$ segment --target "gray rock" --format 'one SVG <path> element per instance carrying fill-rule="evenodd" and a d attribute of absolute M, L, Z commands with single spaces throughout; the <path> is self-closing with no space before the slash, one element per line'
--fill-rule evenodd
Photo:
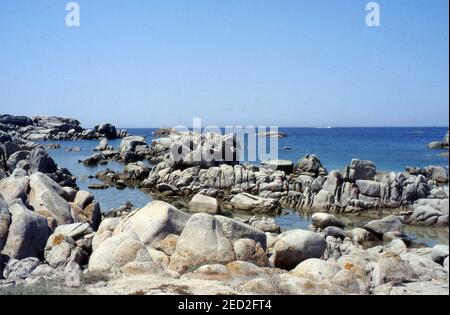
<path fill-rule="evenodd" d="M 448 169 L 438 166 L 428 166 L 427 169 L 428 176 L 433 180 L 434 180 L 439 183 L 448 183 L 449 181 L 449 174 Z"/>
<path fill-rule="evenodd" d="M 7 168 L 12 172 L 15 170 L 16 166 L 20 161 L 24 160 L 28 160 L 30 153 L 29 151 L 22 150 L 14 153 L 9 157 L 6 163 Z"/>
<path fill-rule="evenodd" d="M 371 264 L 370 283 L 374 286 L 378 286 L 387 283 L 405 283 L 418 280 L 418 275 L 414 271 L 409 264 L 396 255 L 388 255 L 381 258 L 377 263 Z"/>
<path fill-rule="evenodd" d="M 18 198 L 26 201 L 29 188 L 29 178 L 26 172 L 17 168 L 11 175 L 11 176 L 4 179 L 0 181 L 0 193 L 3 197 L 6 202 L 10 202 Z"/>
<path fill-rule="evenodd" d="M 371 161 L 354 159 L 351 163 L 350 167 L 348 167 L 347 171 L 347 175 L 346 177 L 350 179 L 352 182 L 356 183 L 356 181 L 361 180 L 373 180 L 376 174 L 376 168 L 375 163 Z"/>
<path fill-rule="evenodd" d="M 244 261 L 252 263 L 260 267 L 268 267 L 269 262 L 264 249 L 262 248 L 260 244 L 251 239 L 240 239 L 234 243 L 234 250 L 236 257 L 236 261 Z"/>
<path fill-rule="evenodd" d="M 320 175 L 320 173 L 326 174 L 326 171 L 318 157 L 314 155 L 306 155 L 306 156 L 298 161 L 296 165 L 296 169 L 301 172 L 303 173 L 307 173 L 312 174 L 316 176 Z"/>
<path fill-rule="evenodd" d="M 312 224 L 318 228 L 323 229 L 324 229 L 331 226 L 342 228 L 346 227 L 345 226 L 345 224 L 340 220 L 333 215 L 332 214 L 324 213 L 316 213 L 312 215 Z"/>
<path fill-rule="evenodd" d="M 43 174 L 53 173 L 57 170 L 57 166 L 53 159 L 51 158 L 45 150 L 40 148 L 35 148 L 37 149 L 33 149 L 30 153 L 29 159 L 30 169 L 32 173 L 36 173 L 38 172 L 45 173 Z"/>
<path fill-rule="evenodd" d="M 253 227 L 235 220 L 222 216 L 216 216 L 216 218 L 222 225 L 223 231 L 226 236 L 230 241 L 233 245 L 238 239 L 251 239 L 260 244 L 264 250 L 267 248 L 267 237 L 265 233 Z"/>
<path fill-rule="evenodd" d="M 387 233 L 388 232 L 403 232 L 403 225 L 402 218 L 400 217 L 391 215 L 385 218 L 379 220 L 375 220 L 368 223 L 364 226 L 364 229 L 376 235 L 381 239 L 382 239 L 383 234 Z"/>
<path fill-rule="evenodd" d="M 190 216 L 184 212 L 180 211 L 169 204 L 161 201 L 155 201 L 148 204 L 143 208 L 137 210 L 129 214 L 119 225 L 116 229 L 117 232 L 135 232 L 143 243 L 147 246 L 163 239 L 171 234 L 180 235 L 182 232 Z"/>
<path fill-rule="evenodd" d="M 272 259 L 275 267 L 289 270 L 294 268 L 303 261 L 312 258 L 321 258 L 327 247 L 327 243 L 323 236 L 320 235 L 313 232 L 302 230 L 293 230 L 291 231 L 285 232 L 278 236 L 277 240 L 274 245 L 273 254 Z"/>
<path fill-rule="evenodd" d="M 327 191 L 331 193 L 332 195 L 336 195 L 338 188 L 342 186 L 344 182 L 343 176 L 338 172 L 336 171 L 332 171 L 327 177 L 327 179 L 323 185 L 322 189 Z"/>
<path fill-rule="evenodd" d="M 308 259 L 302 262 L 294 269 L 289 273 L 295 276 L 305 278 L 314 281 L 318 281 L 329 280 L 333 279 L 336 275 L 341 269 L 338 265 L 332 262 L 326 261 L 320 259 L 312 258 L 313 259 Z"/>
<path fill-rule="evenodd" d="M 30 257 L 21 260 L 15 259 L 10 259 L 6 265 L 3 272 L 3 278 L 13 280 L 18 279 L 24 279 L 28 278 L 31 274 L 40 264 L 39 259 L 34 257 Z"/>
<path fill-rule="evenodd" d="M 294 165 L 292 161 L 284 160 L 267 160 L 269 161 L 265 161 L 261 162 L 261 169 L 275 171 L 282 171 L 286 173 L 286 174 L 290 174 L 293 173 L 294 169 Z"/>
<path fill-rule="evenodd" d="M 41 214 L 46 217 L 53 217 L 59 225 L 61 225 L 73 223 L 73 219 L 71 215 L 71 209 L 70 205 L 63 196 L 67 193 L 56 183 L 47 176 L 41 173 L 36 173 L 30 176 L 30 185 L 31 189 L 28 200 L 29 204 L 34 208 L 35 212 Z"/>
<path fill-rule="evenodd" d="M 240 193 L 240 194 L 233 196 L 229 203 L 225 204 L 225 207 L 231 210 L 244 211 L 249 211 L 257 213 L 275 213 L 279 211 L 280 207 L 279 203 L 277 200 L 269 198 L 264 198 L 256 196 L 246 193 Z"/>
<path fill-rule="evenodd" d="M 113 148 L 110 144 L 109 146 L 108 139 L 106 138 L 104 138 L 100 140 L 100 142 L 94 150 L 95 151 L 101 151 L 99 152 L 113 150 Z"/>
<path fill-rule="evenodd" d="M 104 136 L 108 139 L 115 139 L 118 137 L 118 133 L 116 127 L 109 123 L 105 123 L 105 124 L 100 125 L 95 128 L 95 131 L 100 134 Z"/>
<path fill-rule="evenodd" d="M 69 237 L 75 240 L 83 236 L 92 232 L 88 223 L 73 223 L 75 224 L 63 225 L 59 226 L 55 229 L 54 234 L 57 234 L 62 235 L 66 237 Z"/>
<path fill-rule="evenodd" d="M 175 253 L 172 257 L 169 268 L 180 273 L 184 273 L 189 270 L 194 270 L 203 265 L 212 264 L 226 264 L 236 259 L 232 244 L 225 235 L 221 222 L 213 216 L 205 214 L 195 214 L 189 220 L 178 241 Z"/>
<path fill-rule="evenodd" d="M 365 196 L 378 198 L 381 197 L 381 188 L 380 183 L 374 181 L 366 180 L 357 180 L 356 183 L 359 189 L 361 194 L 365 195 Z"/>
<path fill-rule="evenodd" d="M 11 215 L 7 204 L 3 199 L 1 193 L 0 196 L 0 251 L 2 250 L 7 238 L 8 234 L 9 227 L 11 222 Z M 0 262 L 1 264 L 1 260 L 0 258 Z"/>
<path fill-rule="evenodd" d="M 449 246 L 443 245 L 437 245 L 433 247 L 432 254 L 432 260 L 437 263 L 443 265 L 443 264 L 445 260 L 449 255 Z"/>
<path fill-rule="evenodd" d="M 332 226 L 328 226 L 330 227 L 326 227 L 323 232 L 324 232 L 325 236 L 328 237 L 330 236 L 334 238 L 343 239 L 341 240 L 345 239 L 346 235 L 345 231 L 338 227 Z"/>
<path fill-rule="evenodd" d="M 50 234 L 46 218 L 26 208 L 22 201 L 18 199 L 9 204 L 9 210 L 11 214 L 11 223 L 6 243 L 1 253 L 11 259 L 22 259 L 30 257 L 35 257 L 39 258 L 43 257 L 43 252 L 48 238 Z"/>
<path fill-rule="evenodd" d="M 83 210 L 85 208 L 94 201 L 94 196 L 91 192 L 83 191 L 78 191 L 75 198 L 74 203 Z"/>
<path fill-rule="evenodd" d="M 193 197 L 189 203 L 189 210 L 191 210 L 197 212 L 202 212 L 214 215 L 219 213 L 220 211 L 220 207 L 218 202 L 217 199 L 200 194 L 198 194 Z"/>

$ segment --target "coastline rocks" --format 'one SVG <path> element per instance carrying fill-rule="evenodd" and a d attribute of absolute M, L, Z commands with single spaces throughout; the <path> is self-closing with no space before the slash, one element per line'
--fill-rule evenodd
<path fill-rule="evenodd" d="M 268 218 L 266 217 L 258 218 L 255 216 L 249 220 L 249 224 L 253 227 L 258 229 L 264 232 L 273 233 L 279 234 L 281 231 L 281 226 L 277 225 L 274 218 Z"/>
<path fill-rule="evenodd" d="M 8 204 L 4 201 L 1 192 L 0 194 L 0 251 L 2 250 L 6 241 L 8 234 L 9 227 L 11 222 L 11 213 L 10 215 Z M 0 266 L 1 266 L 1 256 L 0 258 Z M 0 267 L 0 271 L 1 271 L 1 267 Z"/>
<path fill-rule="evenodd" d="M 138 209 L 129 214 L 116 228 L 113 234 L 117 234 L 131 231 L 137 234 L 139 238 L 146 246 L 151 245 L 163 239 L 171 234 L 180 235 L 183 231 L 190 216 L 184 212 L 180 211 L 169 204 L 161 201 L 155 201 L 146 205 L 144 208 Z"/>
<path fill-rule="evenodd" d="M 327 243 L 323 236 L 320 235 L 313 232 L 302 230 L 293 230 L 280 234 L 274 244 L 273 254 L 271 258 L 274 267 L 289 270 L 294 269 L 299 264 L 305 260 L 312 258 L 321 258 L 327 247 Z"/>
<path fill-rule="evenodd" d="M 200 194 L 196 194 L 190 201 L 188 206 L 190 211 L 203 212 L 209 214 L 215 215 L 220 213 L 220 206 L 217 200 L 217 199 Z"/>
<path fill-rule="evenodd" d="M 85 191 L 78 191 L 75 197 L 74 202 L 76 205 L 82 209 L 86 208 L 86 207 L 94 201 L 94 197 L 92 193 Z"/>
<path fill-rule="evenodd" d="M 280 208 L 279 202 L 275 199 L 263 198 L 246 193 L 242 193 L 232 197 L 230 201 L 225 203 L 224 206 L 226 209 L 235 210 L 246 211 L 258 213 L 275 213 L 279 212 Z"/>
<path fill-rule="evenodd" d="M 94 150 L 95 151 L 101 151 L 99 152 L 106 151 L 112 151 L 113 149 L 113 148 L 110 144 L 109 146 L 108 139 L 106 138 L 102 138 L 100 141 L 100 142 Z"/>
<path fill-rule="evenodd" d="M 406 217 L 405 222 L 412 225 L 425 226 L 434 226 L 432 225 L 441 226 L 448 226 L 449 222 L 448 206 L 448 202 L 442 204 L 448 207 L 443 209 L 438 203 L 433 204 L 429 203 L 422 205 L 420 205 L 421 203 L 415 205 L 413 213 L 409 216 Z"/>
<path fill-rule="evenodd" d="M 42 173 L 37 173 L 30 176 L 30 184 L 31 190 L 28 199 L 29 204 L 33 207 L 35 212 L 47 217 L 53 217 L 59 225 L 69 224 L 73 222 L 73 219 L 71 215 L 71 208 L 68 202 L 63 197 L 65 193 L 58 184 Z"/>
<path fill-rule="evenodd" d="M 56 172 L 57 168 L 56 164 L 54 161 L 48 154 L 45 150 L 40 148 L 35 148 L 37 149 L 33 149 L 30 153 L 29 160 L 30 170 L 33 174 L 38 172 L 46 174 L 48 173 L 52 173 Z"/>
<path fill-rule="evenodd" d="M 205 214 L 195 214 L 190 218 L 185 227 L 178 240 L 176 250 L 172 256 L 169 268 L 180 273 L 184 273 L 189 270 L 194 270 L 203 265 L 212 264 L 226 264 L 236 260 L 235 254 L 232 245 L 224 233 L 222 225 L 215 217 Z M 198 231 L 202 231 L 200 234 Z"/>
<path fill-rule="evenodd" d="M 445 135 L 443 140 L 441 141 L 434 141 L 428 144 L 428 148 L 431 149 L 449 149 L 449 132 L 447 131 L 446 135 Z"/>
<path fill-rule="evenodd" d="M 29 178 L 27 172 L 17 169 L 10 175 L 12 176 L 5 178 L 0 181 L 0 194 L 2 195 L 5 202 L 11 202 L 16 199 L 20 199 L 25 202 L 27 198 L 27 195 L 29 187 Z"/>
<path fill-rule="evenodd" d="M 449 181 L 449 174 L 448 169 L 442 168 L 444 167 L 434 166 L 428 166 L 426 169 L 427 172 L 429 177 L 433 180 L 439 183 L 443 184 L 447 184 Z"/>
<path fill-rule="evenodd" d="M 341 269 L 338 265 L 332 262 L 326 261 L 319 259 L 314 258 L 303 261 L 297 267 L 290 272 L 290 274 L 295 276 L 305 278 L 314 281 L 332 280 Z"/>
<path fill-rule="evenodd" d="M 326 169 L 323 166 L 320 160 L 317 156 L 313 155 L 306 155 L 306 156 L 298 161 L 296 165 L 296 171 L 300 173 L 300 174 L 309 175 L 315 177 L 320 176 L 318 175 L 325 176 L 327 173 Z"/>
<path fill-rule="evenodd" d="M 0 115 L 0 124 L 9 125 L 11 125 L 23 127 L 28 126 L 33 124 L 33 122 L 29 117 L 23 116 L 16 116 L 5 114 L 4 115 Z"/>
<path fill-rule="evenodd" d="M 375 220 L 368 223 L 364 226 L 364 229 L 374 234 L 381 239 L 382 239 L 384 234 L 390 232 L 398 232 L 402 233 L 403 231 L 403 221 L 401 217 L 391 215 L 385 218 L 379 220 Z"/>
<path fill-rule="evenodd" d="M 261 162 L 261 168 L 266 170 L 275 171 L 282 171 L 286 173 L 286 174 L 290 174 L 293 173 L 294 169 L 294 165 L 292 161 L 284 160 L 267 160 L 269 161 L 265 161 Z"/>
<path fill-rule="evenodd" d="M 11 214 L 11 223 L 9 227 L 9 231 L 5 245 L 1 253 L 11 259 L 22 259 L 30 257 L 35 257 L 39 258 L 43 257 L 44 248 L 50 233 L 47 221 L 44 217 L 26 208 L 21 200 L 15 200 L 9 204 L 9 211 Z"/>
<path fill-rule="evenodd" d="M 21 260 L 15 259 L 10 259 L 6 265 L 3 274 L 4 279 L 13 280 L 25 279 L 29 277 L 32 273 L 40 264 L 40 259 L 33 257 L 29 257 Z"/>
<path fill-rule="evenodd" d="M 441 265 L 443 265 L 445 260 L 449 257 L 449 246 L 441 245 L 437 245 L 433 247 L 432 252 L 432 260 L 437 263 Z"/>
<path fill-rule="evenodd" d="M 97 133 L 107 138 L 108 139 L 114 139 L 118 138 L 118 133 L 116 129 L 116 127 L 109 123 L 105 123 L 95 127 L 94 129 L 96 133 Z"/>
<path fill-rule="evenodd" d="M 312 215 L 312 224 L 317 228 L 324 229 L 331 226 L 340 228 L 344 228 L 346 226 L 345 225 L 342 221 L 338 219 L 333 215 L 326 213 L 316 213 Z"/>
<path fill-rule="evenodd" d="M 348 166 L 346 170 L 346 174 L 345 178 L 347 178 L 353 182 L 355 182 L 355 183 L 359 180 L 373 180 L 376 174 L 376 168 L 375 163 L 371 161 L 363 160 L 353 159 L 350 166 Z"/>
<path fill-rule="evenodd" d="M 265 250 L 261 247 L 260 243 L 255 242 L 253 239 L 248 239 L 242 238 L 234 243 L 234 251 L 236 255 L 236 261 L 243 261 L 247 262 L 252 263 L 260 267 L 269 267 L 269 261 L 266 255 Z"/>

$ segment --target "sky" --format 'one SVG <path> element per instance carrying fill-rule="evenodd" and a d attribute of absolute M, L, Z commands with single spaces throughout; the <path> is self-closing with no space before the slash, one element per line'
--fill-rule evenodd
<path fill-rule="evenodd" d="M 204 125 L 251 125 L 292 127 L 347 126 L 449 126 L 449 2 L 445 0 L 379 0 L 381 27 L 367 27 L 366 22 L 366 1 L 356 0 L 118 0 L 78 0 L 80 7 L 80 27 L 67 27 L 65 6 L 69 0 L 0 0 L 0 113 L 31 115 L 44 114 L 59 115 L 78 118 L 85 127 L 108 121 L 122 127 L 191 126 L 193 117 L 201 117 Z"/>

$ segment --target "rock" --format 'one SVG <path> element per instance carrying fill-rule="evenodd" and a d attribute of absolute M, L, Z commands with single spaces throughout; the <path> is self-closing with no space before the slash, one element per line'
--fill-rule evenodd
<path fill-rule="evenodd" d="M 326 171 L 322 165 L 321 161 L 320 160 L 317 156 L 313 155 L 306 155 L 306 156 L 298 161 L 296 165 L 296 170 L 302 173 L 312 174 L 313 176 L 317 176 L 321 173 L 326 174 Z"/>
<path fill-rule="evenodd" d="M 341 239 L 345 239 L 346 235 L 345 231 L 340 228 L 333 226 L 328 226 L 330 227 L 326 227 L 323 232 L 324 232 L 325 236 L 328 237 L 330 236 L 334 238 Z"/>
<path fill-rule="evenodd" d="M 373 180 L 376 174 L 376 168 L 375 163 L 371 161 L 354 159 L 355 160 L 352 160 L 351 164 L 347 169 L 347 176 L 345 176 L 351 180 L 351 181 L 355 183 L 359 180 Z"/>
<path fill-rule="evenodd" d="M 447 296 L 449 293 L 449 287 L 448 282 L 434 281 L 418 281 L 420 282 L 415 282 L 399 284 L 394 284 L 390 283 L 379 286 L 373 289 L 371 293 L 375 295 L 406 295 L 410 296 L 415 295 L 427 295 L 436 296 L 440 295 Z"/>
<path fill-rule="evenodd" d="M 109 146 L 108 139 L 106 138 L 102 138 L 100 141 L 100 142 L 94 150 L 95 151 L 99 151 L 101 152 L 106 151 L 113 150 L 113 148 L 110 144 Z"/>
<path fill-rule="evenodd" d="M 57 168 L 57 166 L 53 159 L 51 158 L 45 150 L 40 148 L 35 148 L 37 149 L 33 149 L 30 153 L 29 161 L 30 165 L 30 169 L 32 173 L 36 173 L 38 172 L 46 174 L 56 172 Z"/>
<path fill-rule="evenodd" d="M 21 260 L 15 259 L 10 259 L 6 265 L 3 272 L 3 278 L 13 280 L 18 279 L 24 279 L 28 278 L 31 274 L 40 264 L 39 259 L 34 257 L 29 257 Z"/>
<path fill-rule="evenodd" d="M 56 183 L 47 176 L 41 173 L 36 173 L 30 176 L 30 185 L 31 189 L 28 200 L 29 204 L 33 207 L 35 212 L 41 214 L 46 217 L 52 217 L 57 221 L 58 225 L 61 225 L 73 223 L 73 219 L 71 215 L 71 209 L 70 204 L 61 196 L 66 196 L 66 192 Z"/>
<path fill-rule="evenodd" d="M 89 157 L 84 160 L 80 161 L 81 162 L 85 165 L 88 166 L 95 166 L 99 164 L 101 162 L 105 161 L 105 156 L 101 153 L 96 153 L 98 154 L 93 154 L 93 155 Z"/>
<path fill-rule="evenodd" d="M 0 131 L 0 143 L 7 143 L 12 141 L 12 139 L 11 135 L 10 135 L 6 133 L 1 130 Z"/>
<path fill-rule="evenodd" d="M 381 188 L 380 183 L 374 181 L 366 180 L 357 180 L 356 183 L 360 191 L 360 193 L 368 197 L 380 198 L 381 196 Z"/>
<path fill-rule="evenodd" d="M 427 147 L 429 148 L 427 149 L 443 149 L 443 143 L 439 141 L 432 141 L 434 142 L 430 142 Z"/>
<path fill-rule="evenodd" d="M 336 275 L 341 269 L 337 264 L 319 259 L 311 258 L 313 259 L 308 259 L 300 263 L 296 268 L 291 271 L 290 270 L 290 274 L 295 276 L 305 278 L 314 281 L 318 281 L 329 280 L 333 279 Z"/>
<path fill-rule="evenodd" d="M 166 254 L 166 255 L 171 256 L 175 253 L 176 247 L 179 237 L 178 235 L 170 234 L 165 238 L 153 244 L 154 249 L 161 251 Z"/>
<path fill-rule="evenodd" d="M 400 217 L 391 215 L 385 218 L 379 220 L 375 220 L 368 223 L 364 226 L 364 229 L 376 235 L 381 239 L 382 239 L 383 234 L 384 234 L 388 232 L 403 232 L 403 223 L 401 218 Z"/>
<path fill-rule="evenodd" d="M 151 169 L 142 162 L 137 162 L 135 163 L 130 163 L 125 166 L 124 169 L 125 174 L 129 175 L 131 178 L 136 179 L 144 179 L 148 178 Z"/>
<path fill-rule="evenodd" d="M 78 191 L 73 188 L 69 187 L 62 187 L 62 189 L 65 193 L 65 197 L 64 198 L 69 202 L 73 202 L 75 199 L 77 192 Z"/>
<path fill-rule="evenodd" d="M 90 272 L 101 273 L 118 272 L 128 264 L 135 262 L 152 262 L 152 260 L 137 234 L 133 232 L 126 232 L 109 238 L 102 242 L 96 250 L 92 254 L 89 260 L 88 268 Z"/>
<path fill-rule="evenodd" d="M 122 219 L 116 218 L 105 218 L 107 219 L 103 220 L 98 228 L 97 232 L 96 232 L 92 241 L 92 250 L 95 251 L 103 241 L 107 239 L 112 236 L 114 231 L 120 223 Z"/>
<path fill-rule="evenodd" d="M 376 241 L 379 238 L 372 233 L 364 229 L 360 228 L 354 228 L 353 230 L 347 231 L 346 232 L 347 236 L 352 239 L 353 243 L 358 244 L 364 244 L 364 243 Z"/>
<path fill-rule="evenodd" d="M 88 222 L 93 230 L 97 230 L 101 222 L 102 218 L 101 208 L 99 202 L 93 202 L 86 207 L 85 206 L 84 213 Z"/>
<path fill-rule="evenodd" d="M 267 160 L 269 161 L 265 161 L 261 162 L 261 169 L 273 171 L 282 171 L 286 173 L 287 174 L 292 174 L 294 170 L 294 165 L 292 161 L 284 160 Z"/>
<path fill-rule="evenodd" d="M 8 232 L 11 221 L 11 215 L 7 204 L 3 199 L 1 193 L 0 195 L 0 252 L 2 248 L 3 249 L 5 243 L 8 235 Z M 0 258 L 0 266 L 1 264 L 1 256 Z M 1 271 L 1 266 L 0 269 Z"/>
<path fill-rule="evenodd" d="M 46 218 L 26 208 L 22 201 L 18 199 L 9 204 L 9 210 L 11 214 L 11 222 L 6 243 L 1 253 L 11 259 L 22 259 L 30 257 L 34 257 L 39 258 L 43 257 L 44 249 L 48 238 L 50 234 Z"/>
<path fill-rule="evenodd" d="M 242 193 L 232 197 L 232 199 L 226 204 L 226 208 L 228 208 L 231 210 L 249 211 L 257 213 L 275 213 L 279 211 L 279 203 L 276 199 L 263 198 L 255 196 L 246 193 Z"/>
<path fill-rule="evenodd" d="M 224 233 L 229 240 L 233 244 L 240 239 L 251 239 L 260 244 L 264 251 L 267 247 L 267 237 L 265 233 L 255 228 L 248 225 L 232 219 L 222 216 L 216 216 L 215 218 L 221 223 Z"/>
<path fill-rule="evenodd" d="M 249 262 L 254 264 L 260 267 L 267 267 L 269 264 L 269 262 L 264 249 L 262 248 L 260 244 L 251 239 L 240 239 L 234 243 L 234 251 L 236 256 L 236 260 L 241 261 Z"/>
<path fill-rule="evenodd" d="M 437 245 L 433 247 L 432 254 L 432 260 L 437 263 L 441 265 L 443 265 L 443 264 L 445 260 L 449 255 L 449 246 L 441 245 Z"/>
<path fill-rule="evenodd" d="M 165 238 L 171 234 L 180 235 L 182 232 L 190 216 L 183 212 L 178 210 L 169 204 L 161 201 L 155 201 L 148 204 L 143 208 L 137 210 L 129 214 L 117 227 L 115 233 L 134 231 L 145 245 L 151 245 Z"/>
<path fill-rule="evenodd" d="M 316 213 L 312 215 L 312 224 L 318 228 L 323 229 L 324 229 L 331 226 L 342 228 L 346 227 L 345 226 L 345 225 L 341 220 L 337 219 L 334 215 L 326 213 Z"/>
<path fill-rule="evenodd" d="M 183 274 L 189 270 L 194 270 L 203 265 L 212 264 L 226 264 L 236 259 L 232 244 L 227 238 L 224 233 L 222 225 L 214 216 L 203 214 L 195 214 L 189 220 L 178 241 L 175 253 L 172 256 L 169 268 Z"/>
<path fill-rule="evenodd" d="M 320 258 L 324 253 L 327 246 L 326 240 L 320 235 L 313 232 L 302 230 L 293 230 L 291 231 L 285 232 L 279 235 L 274 245 L 273 254 L 272 259 L 275 267 L 290 270 L 296 267 L 297 265 L 305 260 L 312 258 Z"/>
<path fill-rule="evenodd" d="M 448 276 L 449 274 L 449 257 L 445 258 L 443 265 L 445 270 Z"/>
<path fill-rule="evenodd" d="M 371 267 L 370 283 L 374 286 L 378 286 L 387 283 L 391 282 L 396 283 L 404 283 L 418 280 L 418 276 L 416 275 L 414 271 L 408 263 L 404 261 L 398 256 L 394 254 L 391 254 L 381 258 L 380 259 L 377 264 L 372 264 Z"/>
<path fill-rule="evenodd" d="M 94 201 L 94 197 L 92 193 L 85 191 L 78 191 L 75 198 L 74 203 L 79 207 L 82 209 L 83 209 L 93 202 Z"/>
<path fill-rule="evenodd" d="M 115 139 L 118 137 L 118 133 L 117 132 L 116 127 L 109 123 L 107 123 L 96 127 L 95 130 L 98 133 L 104 136 L 108 139 Z"/>
<path fill-rule="evenodd" d="M 4 114 L 6 115 L 0 115 L 0 124 L 9 125 L 11 125 L 23 127 L 28 126 L 33 124 L 33 122 L 29 117 L 23 116 L 16 116 L 10 115 Z"/>
<path fill-rule="evenodd" d="M 443 183 L 445 184 L 449 182 L 449 174 L 448 169 L 442 167 L 436 166 L 428 166 L 426 170 L 427 170 L 428 176 L 433 180 L 439 183 Z"/>
<path fill-rule="evenodd" d="M 11 176 L 4 179 L 0 181 L 0 193 L 5 201 L 6 202 L 10 202 L 19 198 L 26 202 L 29 185 L 29 178 L 26 172 L 17 168 L 11 175 Z"/>
<path fill-rule="evenodd" d="M 339 188 L 343 185 L 344 181 L 343 177 L 340 173 L 336 171 L 332 171 L 327 177 L 327 179 L 323 185 L 322 189 L 327 191 L 333 195 L 334 196 L 337 192 Z"/>
<path fill-rule="evenodd" d="M 73 261 L 74 259 L 77 260 L 76 257 L 72 257 L 72 255 L 76 256 L 76 248 L 74 244 L 74 240 L 70 237 L 59 234 L 53 234 L 49 238 L 45 248 L 44 256 L 47 263 L 53 268 L 58 268 L 65 267 L 70 261 L 81 263 L 81 257 L 78 258 L 78 261 Z"/>
<path fill-rule="evenodd" d="M 75 240 L 91 232 L 90 227 L 88 223 L 73 223 L 75 224 L 63 225 L 59 226 L 55 229 L 54 234 L 57 235 L 63 235 L 64 237 L 68 237 L 73 239 Z"/>
<path fill-rule="evenodd" d="M 22 150 L 14 153 L 10 156 L 9 157 L 6 163 L 7 168 L 12 172 L 15 170 L 16 166 L 19 162 L 24 160 L 28 160 L 30 152 L 28 151 Z"/>
<path fill-rule="evenodd" d="M 281 232 L 281 228 L 276 222 L 274 218 L 268 218 L 264 217 L 260 219 L 256 217 L 252 217 L 249 222 L 251 226 L 252 226 L 264 232 L 274 233 L 278 234 Z"/>
<path fill-rule="evenodd" d="M 352 294 L 359 294 L 363 293 L 361 292 L 359 283 L 353 273 L 347 270 L 340 270 L 334 277 L 331 281 L 334 285 L 337 285 L 343 288 L 345 288 L 345 293 Z"/>
<path fill-rule="evenodd" d="M 428 205 L 422 206 L 416 206 L 412 215 L 409 216 L 406 220 L 407 223 L 415 225 L 438 225 L 439 218 L 444 217 L 444 213 L 439 210 L 437 210 Z M 448 213 L 447 215 L 447 227 L 448 225 Z M 440 224 L 443 225 L 445 224 Z"/>
<path fill-rule="evenodd" d="M 220 211 L 220 207 L 218 202 L 217 199 L 200 194 L 196 194 L 189 203 L 189 210 L 211 214 L 218 214 Z"/>
<path fill-rule="evenodd" d="M 133 152 L 138 145 L 146 145 L 146 141 L 144 137 L 136 136 L 130 136 L 122 139 L 121 143 L 119 147 L 119 152 L 121 155 L 126 153 L 127 152 Z"/>

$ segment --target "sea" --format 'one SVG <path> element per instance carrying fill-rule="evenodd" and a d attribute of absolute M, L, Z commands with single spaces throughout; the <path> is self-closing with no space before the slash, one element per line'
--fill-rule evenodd
<path fill-rule="evenodd" d="M 279 128 L 280 132 L 286 133 L 287 137 L 278 139 L 278 158 L 295 162 L 307 154 L 314 154 L 318 156 L 328 171 L 335 170 L 341 170 L 355 158 L 374 161 L 378 171 L 404 171 L 406 166 L 421 167 L 432 165 L 448 167 L 449 163 L 447 151 L 441 150 L 429 150 L 426 145 L 433 141 L 441 141 L 449 128 L 436 127 L 386 128 L 337 128 L 325 127 L 323 128 Z M 118 171 L 122 171 L 123 165 L 113 162 L 103 166 L 88 167 L 78 162 L 93 154 L 93 150 L 98 144 L 97 140 L 84 140 L 80 141 L 57 141 L 51 143 L 59 143 L 62 148 L 48 151 L 59 165 L 68 169 L 77 177 L 80 189 L 89 191 L 89 185 L 97 181 L 90 176 L 101 170 L 108 168 Z M 101 205 L 104 213 L 117 208 L 129 201 L 136 207 L 141 207 L 152 201 L 152 196 L 140 190 L 128 188 L 120 191 L 114 188 L 104 190 L 96 190 L 92 191 Z M 418 242 L 428 246 L 436 244 L 449 244 L 448 229 L 432 228 L 407 227 L 407 233 Z M 276 218 L 277 222 L 283 230 L 296 229 L 306 229 L 311 222 L 310 214 L 301 213 L 290 209 L 285 209 L 284 213 Z M 153 139 L 154 128 L 143 128 L 139 129 L 123 128 L 128 130 L 129 134 L 142 136 L 146 137 L 149 144 Z M 348 226 L 361 226 L 373 218 L 359 217 L 355 218 L 343 217 Z M 121 140 L 110 140 L 111 145 L 117 149 Z M 82 150 L 78 152 L 69 152 L 68 148 L 78 147 Z"/>

